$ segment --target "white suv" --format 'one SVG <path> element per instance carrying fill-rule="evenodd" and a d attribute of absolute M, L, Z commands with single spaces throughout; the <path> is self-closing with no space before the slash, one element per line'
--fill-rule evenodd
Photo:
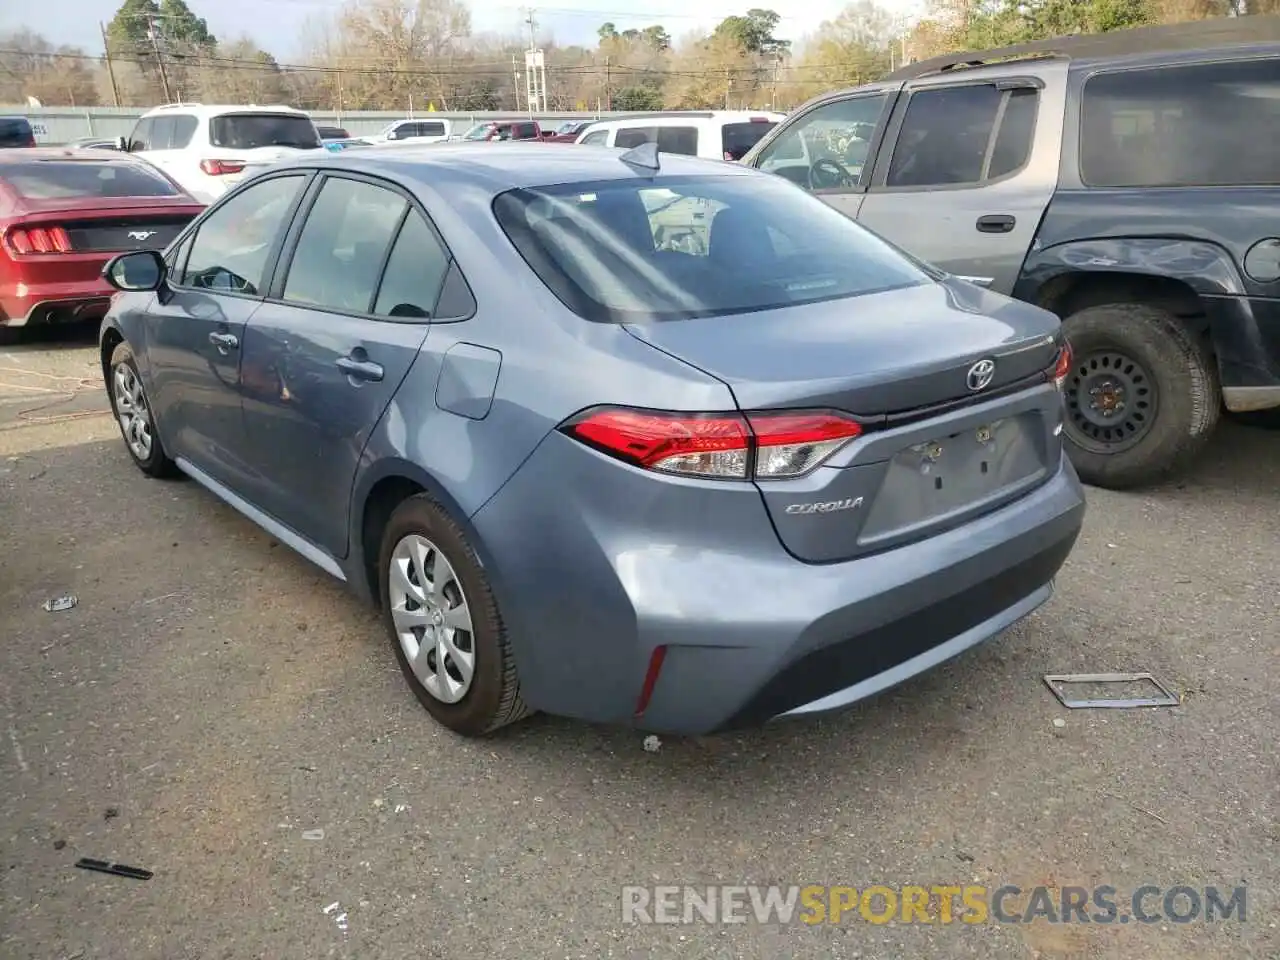
<path fill-rule="evenodd" d="M 579 144 L 631 148 L 647 142 L 656 141 L 659 151 L 719 160 L 737 161 L 785 117 L 779 113 L 740 111 L 680 111 L 649 113 L 598 121 L 585 128 L 574 143 Z"/>
<path fill-rule="evenodd" d="M 129 138 L 121 138 L 120 149 L 136 155 L 160 168 L 200 201 L 209 204 L 247 176 L 283 158 L 305 151 L 322 149 L 320 136 L 309 114 L 288 106 L 240 106 L 179 103 L 156 107 L 141 116 Z"/>
<path fill-rule="evenodd" d="M 451 121 L 443 118 L 437 119 L 407 119 L 395 121 L 383 128 L 378 135 L 366 138 L 376 146 L 388 145 L 406 142 L 418 144 L 441 142 L 448 140 L 452 132 Z"/>

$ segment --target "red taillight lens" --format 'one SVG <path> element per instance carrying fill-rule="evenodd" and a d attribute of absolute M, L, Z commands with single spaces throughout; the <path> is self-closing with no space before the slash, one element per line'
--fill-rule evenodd
<path fill-rule="evenodd" d="M 1057 356 L 1052 374 L 1052 378 L 1057 386 L 1061 387 L 1069 374 L 1073 363 L 1073 355 L 1069 344 L 1064 341 Z"/>
<path fill-rule="evenodd" d="M 716 479 L 782 479 L 800 476 L 814 468 L 863 431 L 859 424 L 843 414 L 821 411 L 740 414 L 703 414 L 648 411 L 619 408 L 598 408 L 574 418 L 563 427 L 563 431 L 598 450 L 639 467 L 674 474 Z"/>
<path fill-rule="evenodd" d="M 219 176 L 242 172 L 246 166 L 244 162 L 216 159 L 205 159 L 200 162 L 200 169 L 206 174 L 212 176 Z"/>
<path fill-rule="evenodd" d="M 6 245 L 11 253 L 19 255 L 62 253 L 72 252 L 71 242 L 64 228 L 60 227 L 13 228 L 5 237 Z"/>

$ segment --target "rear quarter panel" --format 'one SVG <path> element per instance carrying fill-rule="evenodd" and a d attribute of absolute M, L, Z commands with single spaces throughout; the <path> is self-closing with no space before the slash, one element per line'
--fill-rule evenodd
<path fill-rule="evenodd" d="M 620 326 L 590 323 L 569 312 L 534 275 L 492 218 L 487 193 L 465 194 L 445 201 L 433 187 L 419 183 L 413 188 L 433 217 L 479 304 L 475 315 L 465 320 L 434 323 L 417 358 L 366 447 L 353 496 L 353 543 L 361 543 L 362 504 L 377 481 L 391 474 L 426 480 L 461 521 L 471 517 L 503 486 L 549 432 L 569 416 L 591 405 L 611 403 L 686 410 L 732 410 L 735 404 L 727 387 L 717 380 L 634 339 Z M 465 364 L 453 363 L 461 353 Z"/>

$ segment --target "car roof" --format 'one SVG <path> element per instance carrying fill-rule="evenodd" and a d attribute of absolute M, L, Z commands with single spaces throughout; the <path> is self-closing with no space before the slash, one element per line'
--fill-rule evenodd
<path fill-rule="evenodd" d="M 755 118 L 763 118 L 768 121 L 780 122 L 785 115 L 772 111 L 764 111 L 736 110 L 734 111 L 664 111 L 648 113 L 640 113 L 591 121 L 592 126 L 601 128 L 611 125 L 641 123 L 657 126 L 693 121 L 707 121 L 715 123 L 741 123 L 750 122 Z"/>
<path fill-rule="evenodd" d="M 669 176 L 770 176 L 742 166 L 672 154 L 660 154 L 660 170 L 652 176 L 648 171 L 640 172 L 620 160 L 626 151 L 617 149 L 577 150 L 538 143 L 513 142 L 509 143 L 450 143 L 415 146 L 407 145 L 393 151 L 361 151 L 328 153 L 323 157 L 300 157 L 274 165 L 274 169 L 294 168 L 339 169 L 385 176 L 396 180 L 420 182 L 444 193 L 457 188 L 482 191 L 494 196 L 511 189 L 570 183 L 632 179 L 660 180 Z"/>
<path fill-rule="evenodd" d="M 205 104 L 194 102 L 180 102 L 182 103 L 165 104 L 152 108 L 142 115 L 142 119 L 171 114 L 187 113 L 211 117 L 225 114 L 246 113 L 279 113 L 283 114 L 309 116 L 306 112 L 298 108 L 281 104 L 258 105 L 254 104 Z"/>
<path fill-rule="evenodd" d="M 36 147 L 19 150 L 0 150 L 0 165 L 9 162 L 21 162 L 59 160 L 74 162 L 85 162 L 92 161 L 133 165 L 134 166 L 147 165 L 144 160 L 112 150 L 74 149 L 63 147 Z"/>

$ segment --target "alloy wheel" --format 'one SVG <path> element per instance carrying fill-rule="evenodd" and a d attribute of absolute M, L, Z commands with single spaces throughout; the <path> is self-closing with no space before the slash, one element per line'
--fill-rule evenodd
<path fill-rule="evenodd" d="M 115 410 L 125 440 L 133 455 L 140 461 L 145 462 L 151 457 L 154 444 L 150 412 L 139 377 L 129 363 L 120 363 L 115 367 L 113 375 Z"/>
<path fill-rule="evenodd" d="M 400 539 L 392 552 L 388 579 L 389 605 L 397 638 L 417 680 L 433 697 L 447 704 L 459 703 L 470 689 L 475 671 L 475 648 L 469 603 L 456 572 L 440 548 L 425 536 L 412 534 Z"/>

